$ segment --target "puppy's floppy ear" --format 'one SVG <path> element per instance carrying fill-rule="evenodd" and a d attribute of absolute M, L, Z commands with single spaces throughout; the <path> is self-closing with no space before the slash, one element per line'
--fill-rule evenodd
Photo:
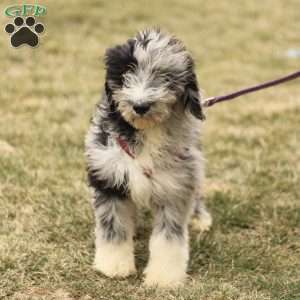
<path fill-rule="evenodd" d="M 113 95 L 111 87 L 109 85 L 107 80 L 106 79 L 104 86 L 105 89 L 104 90 L 105 97 L 107 101 L 111 107 L 111 109 L 113 104 L 113 106 L 115 105 L 113 100 L 112 93 Z"/>
<path fill-rule="evenodd" d="M 109 101 L 112 95 L 112 91 L 108 84 L 107 79 L 105 82 L 105 92 L 108 99 Z"/>
<path fill-rule="evenodd" d="M 205 120 L 205 116 L 202 109 L 201 104 L 200 94 L 195 73 L 192 71 L 185 86 L 185 88 L 183 96 L 184 105 L 187 110 L 188 108 L 192 115 L 201 120 Z"/>
<path fill-rule="evenodd" d="M 107 73 L 106 74 L 106 80 L 110 80 L 117 85 L 122 86 L 124 78 L 123 77 L 124 74 L 131 69 L 137 66 L 137 61 L 134 55 L 135 40 L 129 39 L 125 44 L 119 45 L 113 48 L 107 49 L 104 59 L 105 64 Z"/>

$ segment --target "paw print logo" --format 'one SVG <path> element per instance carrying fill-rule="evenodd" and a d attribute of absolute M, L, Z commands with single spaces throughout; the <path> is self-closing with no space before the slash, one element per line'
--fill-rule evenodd
<path fill-rule="evenodd" d="M 11 41 L 11 45 L 16 48 L 24 44 L 32 47 L 36 47 L 38 45 L 39 41 L 39 34 L 43 33 L 45 28 L 43 24 L 41 23 L 36 23 L 34 17 L 30 16 L 26 18 L 25 23 L 23 18 L 19 16 L 14 19 L 13 25 L 12 23 L 7 24 L 5 28 L 5 30 L 10 36 Z"/>

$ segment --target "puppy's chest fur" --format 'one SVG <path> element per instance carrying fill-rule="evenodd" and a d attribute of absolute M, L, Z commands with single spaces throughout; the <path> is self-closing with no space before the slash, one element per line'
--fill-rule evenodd
<path fill-rule="evenodd" d="M 155 201 L 155 195 L 161 195 L 165 193 L 167 198 L 167 193 L 173 186 L 173 189 L 180 186 L 185 179 L 190 175 L 193 163 L 192 150 L 193 146 L 185 135 L 179 130 L 171 132 L 167 127 L 156 127 L 137 133 L 137 143 L 133 150 L 135 154 L 132 163 L 129 167 L 128 171 L 128 184 L 131 197 L 136 203 L 148 205 L 150 200 Z M 160 203 L 163 200 L 159 199 Z"/>
<path fill-rule="evenodd" d="M 158 162 L 161 160 L 162 153 L 164 152 L 163 150 L 166 144 L 165 135 L 161 128 L 154 128 L 146 132 L 137 134 L 139 142 L 136 145 L 134 150 L 136 154 L 135 159 L 137 164 L 141 166 L 144 171 L 150 172 L 147 177 L 151 178 L 155 176 L 154 169 L 157 169 L 159 166 Z"/>
<path fill-rule="evenodd" d="M 146 131 L 140 135 L 141 142 L 136 145 L 135 150 L 136 156 L 135 158 L 137 163 L 142 167 L 152 172 L 151 176 L 147 176 L 150 178 L 155 176 L 155 171 L 169 170 L 175 168 L 178 164 L 178 159 L 188 158 L 189 154 L 187 141 L 181 140 L 176 135 L 169 132 L 164 128 L 157 127 Z"/>

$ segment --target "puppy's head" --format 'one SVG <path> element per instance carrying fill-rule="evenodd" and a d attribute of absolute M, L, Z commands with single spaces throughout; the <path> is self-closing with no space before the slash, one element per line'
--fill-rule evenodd
<path fill-rule="evenodd" d="M 125 120 L 138 129 L 143 129 L 154 126 L 168 119 L 172 113 L 176 103 L 181 104 L 182 109 L 186 109 L 199 119 L 203 119 L 196 76 L 194 72 L 194 64 L 192 59 L 181 42 L 177 39 L 173 37 L 163 33 L 158 30 L 146 30 L 141 32 L 133 39 L 128 40 L 126 43 L 107 50 L 105 57 L 105 62 L 107 71 L 105 87 L 107 96 L 109 101 L 113 102 L 113 107 L 119 111 Z"/>

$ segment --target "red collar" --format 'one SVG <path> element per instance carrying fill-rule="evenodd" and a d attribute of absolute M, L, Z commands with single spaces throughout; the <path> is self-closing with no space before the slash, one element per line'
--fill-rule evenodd
<path fill-rule="evenodd" d="M 123 138 L 120 136 L 119 135 L 116 139 L 117 142 L 122 149 L 133 159 L 135 159 L 135 155 L 134 154 L 129 147 L 129 145 L 127 141 Z M 150 178 L 152 177 L 152 170 L 147 168 L 143 167 L 143 171 L 146 177 Z"/>
<path fill-rule="evenodd" d="M 134 159 L 135 157 L 134 153 L 133 153 L 129 147 L 129 145 L 127 141 L 123 138 L 120 136 L 119 135 L 116 139 L 119 145 L 130 157 Z"/>
<path fill-rule="evenodd" d="M 128 143 L 123 137 L 119 136 L 116 139 L 116 140 L 119 145 L 131 158 L 135 159 L 135 155 L 130 148 Z M 190 155 L 187 153 L 177 153 L 176 156 L 182 160 L 184 160 L 189 159 Z M 189 151 L 188 150 L 188 148 L 184 148 L 185 152 Z"/>

